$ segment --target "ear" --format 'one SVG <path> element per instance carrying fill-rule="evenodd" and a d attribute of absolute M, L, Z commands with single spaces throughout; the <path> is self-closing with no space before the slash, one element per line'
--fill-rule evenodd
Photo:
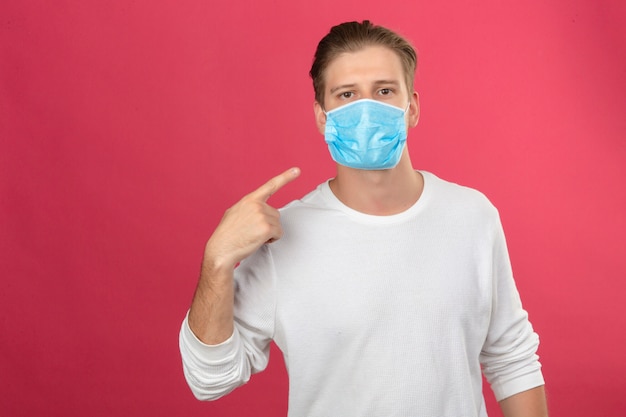
<path fill-rule="evenodd" d="M 419 96 L 415 90 L 410 97 L 410 106 L 408 112 L 408 125 L 410 128 L 414 127 L 418 124 L 420 115 Z"/>
<path fill-rule="evenodd" d="M 314 104 L 314 110 L 316 122 L 317 127 L 319 132 L 324 136 L 325 130 L 326 118 L 326 114 L 325 114 L 322 106 L 319 102 L 315 101 Z"/>

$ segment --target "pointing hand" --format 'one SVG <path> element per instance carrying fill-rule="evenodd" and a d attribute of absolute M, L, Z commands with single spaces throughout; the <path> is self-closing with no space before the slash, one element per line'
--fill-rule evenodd
<path fill-rule="evenodd" d="M 279 211 L 266 203 L 269 197 L 290 182 L 297 178 L 300 174 L 299 168 L 292 168 L 271 179 L 256 190 L 245 196 L 238 202 L 226 211 L 220 223 L 207 243 L 205 251 L 205 259 L 211 259 L 219 265 L 234 268 L 240 261 L 244 259 L 265 243 L 272 242 L 281 238 L 283 233 L 279 218 Z"/>

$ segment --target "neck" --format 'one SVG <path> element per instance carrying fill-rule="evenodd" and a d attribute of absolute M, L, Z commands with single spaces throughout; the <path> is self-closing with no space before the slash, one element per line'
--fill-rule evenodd
<path fill-rule="evenodd" d="M 399 164 L 394 169 L 375 171 L 359 170 L 337 165 L 337 175 L 330 183 L 330 188 L 338 199 L 347 206 L 362 213 L 381 216 L 401 213 L 413 205 L 420 197 L 423 187 L 423 179 L 420 173 L 414 170 L 406 151 Z"/>

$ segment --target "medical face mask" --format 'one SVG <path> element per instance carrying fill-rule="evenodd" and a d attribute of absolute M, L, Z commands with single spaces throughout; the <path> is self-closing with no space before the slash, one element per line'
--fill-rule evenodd
<path fill-rule="evenodd" d="M 403 151 L 407 136 L 405 116 L 408 106 L 405 110 L 379 101 L 368 99 L 360 99 L 330 111 L 326 113 L 325 140 L 328 145 L 333 160 L 342 165 L 353 168 L 367 170 L 379 170 L 393 168 L 398 164 Z"/>

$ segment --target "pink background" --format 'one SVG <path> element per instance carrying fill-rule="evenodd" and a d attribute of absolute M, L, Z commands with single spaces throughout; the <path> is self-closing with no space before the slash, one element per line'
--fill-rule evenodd
<path fill-rule="evenodd" d="M 334 23 L 367 18 L 397 30 L 413 41 L 421 57 L 415 84 L 423 104 L 420 125 L 408 137 L 415 166 L 483 191 L 500 210 L 520 291 L 542 343 L 540 349 L 553 416 L 617 416 L 626 411 L 626 286 L 625 225 L 626 193 L 626 7 L 623 1 L 580 0 L 508 2 L 323 0 L 306 4 L 290 0 L 264 1 L 33 1 L 0 4 L 0 416 L 285 416 L 287 383 L 280 352 L 274 348 L 270 368 L 228 397 L 213 403 L 196 402 L 183 380 L 177 344 L 179 327 L 194 290 L 204 244 L 226 208 L 267 179 L 293 165 L 302 167 L 302 176 L 272 198 L 277 206 L 300 196 L 333 175 L 334 168 L 313 118 L 313 94 L 308 72 L 316 43 Z M 491 416 L 500 415 L 489 392 Z"/>

